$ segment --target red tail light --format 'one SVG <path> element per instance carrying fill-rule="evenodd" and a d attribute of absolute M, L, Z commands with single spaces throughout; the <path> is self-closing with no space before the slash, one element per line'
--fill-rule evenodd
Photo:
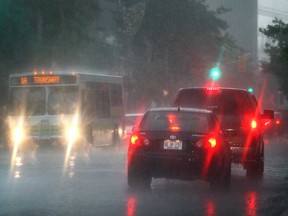
<path fill-rule="evenodd" d="M 181 127 L 177 126 L 173 126 L 169 127 L 169 130 L 174 131 L 180 131 L 181 129 Z"/>
<path fill-rule="evenodd" d="M 253 118 L 249 117 L 246 117 L 241 123 L 241 127 L 244 129 L 248 131 L 252 130 L 256 130 L 259 126 L 258 124 L 259 122 L 255 119 L 252 117 Z M 266 122 L 261 123 L 266 126 L 268 126 L 269 123 L 266 124 Z"/>
<path fill-rule="evenodd" d="M 217 143 L 217 142 L 215 138 L 209 138 L 208 140 L 208 144 L 209 143 L 211 148 L 212 148 L 216 147 Z"/>
<path fill-rule="evenodd" d="M 207 87 L 207 89 L 206 87 L 207 91 L 218 91 L 220 89 L 217 87 Z"/>
<path fill-rule="evenodd" d="M 133 134 L 130 138 L 130 146 L 133 147 L 134 145 L 134 147 L 138 146 L 136 147 L 144 146 L 148 146 L 150 143 L 149 139 L 143 136 L 137 134 Z"/>
<path fill-rule="evenodd" d="M 138 141 L 139 143 L 139 139 L 138 135 L 132 135 L 130 138 L 130 142 L 132 145 L 136 145 L 137 143 Z"/>
<path fill-rule="evenodd" d="M 205 93 L 210 95 L 211 94 L 218 94 L 220 89 L 217 87 L 216 87 L 210 86 L 212 87 L 207 87 L 205 92 L 207 92 Z"/>
<path fill-rule="evenodd" d="M 278 125 L 282 122 L 279 120 L 280 119 L 276 120 L 276 124 Z"/>
<path fill-rule="evenodd" d="M 210 149 L 215 148 L 217 145 L 217 139 L 214 137 L 210 137 L 208 138 L 202 139 L 197 142 L 196 145 L 197 147 L 202 148 L 202 147 Z"/>

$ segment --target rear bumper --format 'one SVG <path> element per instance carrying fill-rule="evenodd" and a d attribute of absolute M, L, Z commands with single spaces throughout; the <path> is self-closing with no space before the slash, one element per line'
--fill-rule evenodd
<path fill-rule="evenodd" d="M 258 158 L 257 148 L 243 147 L 231 147 L 232 159 L 232 163 L 242 163 L 251 162 L 255 162 Z"/>
<path fill-rule="evenodd" d="M 205 180 L 209 180 L 210 176 L 215 175 L 221 166 L 220 160 L 213 156 L 210 160 L 203 156 L 199 155 L 173 155 L 137 152 L 132 154 L 128 154 L 128 165 L 136 164 L 140 166 L 149 172 L 152 177 L 157 178 L 166 178 L 186 180 L 201 179 Z"/>
<path fill-rule="evenodd" d="M 243 164 L 251 162 L 254 162 L 258 160 L 260 156 L 260 152 L 264 152 L 264 148 L 263 143 L 262 136 L 258 135 L 259 136 L 250 136 L 252 137 L 246 136 L 232 137 L 228 137 L 228 142 L 230 146 L 231 152 L 231 157 L 232 163 L 239 163 Z"/>

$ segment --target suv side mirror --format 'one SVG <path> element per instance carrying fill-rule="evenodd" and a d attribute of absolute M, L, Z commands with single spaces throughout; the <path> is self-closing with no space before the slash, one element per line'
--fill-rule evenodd
<path fill-rule="evenodd" d="M 264 119 L 274 119 L 274 111 L 272 110 L 264 110 L 262 115 L 261 113 L 261 118 Z"/>

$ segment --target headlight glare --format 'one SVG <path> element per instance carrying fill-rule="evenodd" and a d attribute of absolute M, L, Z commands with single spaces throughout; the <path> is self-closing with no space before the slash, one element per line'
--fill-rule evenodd
<path fill-rule="evenodd" d="M 70 142 L 74 142 L 78 139 L 79 135 L 79 130 L 77 126 L 73 126 L 66 129 L 66 140 L 68 140 Z"/>
<path fill-rule="evenodd" d="M 20 143 L 24 139 L 25 135 L 24 129 L 21 127 L 17 127 L 17 129 L 16 127 L 12 133 L 12 137 L 13 141 L 14 142 Z"/>

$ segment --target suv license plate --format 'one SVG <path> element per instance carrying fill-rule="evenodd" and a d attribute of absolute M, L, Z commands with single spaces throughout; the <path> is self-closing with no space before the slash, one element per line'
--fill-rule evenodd
<path fill-rule="evenodd" d="M 164 144 L 163 148 L 167 150 L 182 150 L 182 141 L 180 140 L 173 141 L 169 140 L 165 140 L 164 143 Z"/>

